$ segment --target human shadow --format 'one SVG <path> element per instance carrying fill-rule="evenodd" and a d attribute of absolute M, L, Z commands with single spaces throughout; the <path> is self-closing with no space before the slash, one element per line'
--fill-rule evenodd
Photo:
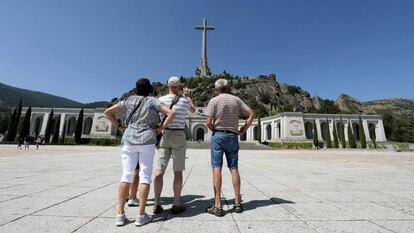
<path fill-rule="evenodd" d="M 197 195 L 186 195 L 181 197 L 181 202 L 185 205 L 187 209 L 183 212 L 179 214 L 175 215 L 170 214 L 170 209 L 165 209 L 160 218 L 159 221 L 163 221 L 174 218 L 179 218 L 194 217 L 198 215 L 206 213 L 206 208 L 212 206 L 214 202 L 214 198 L 206 199 L 201 199 L 205 196 Z M 273 197 L 269 199 L 259 200 L 253 200 L 246 202 L 242 202 L 245 211 L 247 211 L 266 206 L 274 205 L 287 204 L 294 204 L 295 202 L 287 200 L 281 198 Z M 222 203 L 230 206 L 234 204 L 234 199 L 227 200 L 222 197 Z M 166 203 L 172 203 L 174 198 L 165 198 L 164 200 L 169 201 Z M 233 212 L 233 208 L 225 211 L 225 214 Z M 163 203 L 165 206 L 166 202 Z"/>
<path fill-rule="evenodd" d="M 295 204 L 295 202 L 288 200 L 283 199 L 281 198 L 273 197 L 269 199 L 259 200 L 253 200 L 246 202 L 241 202 L 245 211 L 247 211 L 262 207 L 267 206 L 273 205 L 288 204 Z M 227 203 L 229 205 L 234 205 L 234 199 L 230 199 L 232 200 L 228 200 Z"/>
<path fill-rule="evenodd" d="M 208 200 L 202 199 L 206 196 L 200 195 L 184 195 L 180 198 L 183 205 L 187 208 L 186 211 L 176 215 L 172 215 L 170 212 L 174 199 L 173 197 L 160 197 L 160 201 L 164 208 L 164 210 L 161 214 L 153 215 L 153 222 L 165 221 L 170 218 L 177 217 L 190 217 L 198 215 L 205 212 L 206 207 L 208 204 L 213 202 L 213 198 Z M 147 200 L 153 203 L 147 205 L 153 205 L 154 198 Z M 169 206 L 169 208 L 165 208 L 165 206 Z"/>

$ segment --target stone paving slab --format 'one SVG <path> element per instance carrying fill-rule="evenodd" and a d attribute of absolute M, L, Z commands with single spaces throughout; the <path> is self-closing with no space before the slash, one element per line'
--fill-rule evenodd
<path fill-rule="evenodd" d="M 226 216 L 219 218 L 205 213 L 205 208 L 213 203 L 212 177 L 208 150 L 189 149 L 187 155 L 182 201 L 188 207 L 187 211 L 179 215 L 171 215 L 173 174 L 169 166 L 165 176 L 162 202 L 165 212 L 155 217 L 154 222 L 140 228 L 135 227 L 134 223 L 138 208 L 126 207 L 129 224 L 123 227 L 116 227 L 113 222 L 116 212 L 118 183 L 121 174 L 120 157 L 121 147 L 57 146 L 42 147 L 38 150 L 16 150 L 14 146 L 0 145 L 0 232 L 168 232 L 410 232 L 414 232 L 414 153 L 410 152 L 401 153 L 385 151 L 324 151 L 240 151 L 240 170 L 242 181 L 242 197 L 245 209 L 245 213 L 237 214 L 232 212 L 234 197 L 229 170 L 223 167 L 223 180 L 222 201 Z M 153 193 L 151 189 L 146 211 L 151 214 L 153 206 Z"/>

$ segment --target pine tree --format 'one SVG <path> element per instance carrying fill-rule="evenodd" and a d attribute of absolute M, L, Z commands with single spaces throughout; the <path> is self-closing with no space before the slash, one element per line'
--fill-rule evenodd
<path fill-rule="evenodd" d="M 366 138 L 363 125 L 361 117 L 361 115 L 359 115 L 359 130 L 360 142 L 361 148 L 366 149 L 367 147 Z"/>
<path fill-rule="evenodd" d="M 343 149 L 347 148 L 346 147 L 345 135 L 344 130 L 345 130 L 344 125 L 342 118 L 342 116 L 340 116 L 340 133 L 339 131 L 341 143 Z"/>
<path fill-rule="evenodd" d="M 60 144 L 63 144 L 61 145 L 65 144 L 65 140 L 66 130 L 66 121 L 64 121 L 63 128 L 63 130 L 62 135 L 60 140 Z"/>
<path fill-rule="evenodd" d="M 314 120 L 313 125 L 313 143 L 316 148 L 319 149 L 318 133 L 317 130 L 316 123 Z"/>
<path fill-rule="evenodd" d="M 354 136 L 352 130 L 352 124 L 350 120 L 347 121 L 349 122 L 348 125 L 347 129 L 348 135 L 348 141 L 351 148 L 357 148 L 357 147 Z"/>
<path fill-rule="evenodd" d="M 60 120 L 61 116 L 59 115 L 57 119 L 55 121 L 53 133 L 52 142 L 53 144 L 57 144 L 59 139 L 59 134 L 60 124 Z"/>
<path fill-rule="evenodd" d="M 327 124 L 327 126 L 325 134 L 326 134 L 326 148 L 332 148 L 332 144 L 330 134 L 329 124 L 329 120 L 327 119 L 326 118 Z"/>
<path fill-rule="evenodd" d="M 19 136 L 20 138 L 24 138 L 28 136 L 29 136 L 30 126 L 31 111 L 31 107 L 29 107 L 26 112 L 24 118 L 22 125 L 20 129 Z"/>
<path fill-rule="evenodd" d="M 335 119 L 333 117 L 333 136 L 334 148 L 339 148 L 338 136 L 336 128 L 337 128 L 335 123 Z"/>
<path fill-rule="evenodd" d="M 15 139 L 15 133 L 13 136 L 13 130 L 16 119 L 17 113 L 17 108 L 15 108 L 12 113 L 10 122 L 9 123 L 7 130 L 7 133 L 4 141 L 14 141 Z"/>
<path fill-rule="evenodd" d="M 83 123 L 83 111 L 84 113 L 83 107 L 80 111 L 80 112 L 77 119 L 75 131 L 75 142 L 76 144 L 80 144 L 81 142 L 82 129 Z"/>
<path fill-rule="evenodd" d="M 45 143 L 49 143 L 50 142 L 50 138 L 52 130 L 52 126 L 53 120 L 54 110 L 52 109 L 48 117 L 47 123 L 45 131 Z"/>

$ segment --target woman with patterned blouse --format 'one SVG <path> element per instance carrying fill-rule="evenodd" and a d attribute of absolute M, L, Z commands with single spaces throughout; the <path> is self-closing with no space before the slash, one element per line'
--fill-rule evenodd
<path fill-rule="evenodd" d="M 145 208 L 152 179 L 151 179 L 156 140 L 156 135 L 162 132 L 175 117 L 175 113 L 165 106 L 160 103 L 157 98 L 147 96 L 153 92 L 153 88 L 148 79 L 142 78 L 136 82 L 136 95 L 133 95 L 109 108 L 104 112 L 107 117 L 120 131 L 124 132 L 122 139 L 122 166 L 123 172 L 119 187 L 119 196 L 118 211 L 116 219 L 116 225 L 121 226 L 125 224 L 126 219 L 124 207 L 128 193 L 129 186 L 133 179 L 134 172 L 138 163 L 140 168 L 139 201 L 139 215 L 135 222 L 135 226 L 141 226 L 152 221 L 152 217 L 145 213 Z M 158 121 L 160 112 L 167 115 L 165 122 L 159 126 Z M 122 119 L 127 119 L 126 126 L 123 125 L 115 118 L 118 113 Z"/>

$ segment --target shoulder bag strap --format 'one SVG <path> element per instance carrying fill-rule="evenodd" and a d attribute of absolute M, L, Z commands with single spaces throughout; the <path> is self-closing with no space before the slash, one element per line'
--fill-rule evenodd
<path fill-rule="evenodd" d="M 173 109 L 172 108 L 176 103 L 178 103 L 179 100 L 181 96 L 180 95 L 176 95 L 173 99 L 171 104 L 169 108 L 169 109 Z M 164 117 L 161 122 L 160 125 L 161 125 L 165 122 L 166 118 L 167 117 Z"/>
<path fill-rule="evenodd" d="M 136 106 L 134 109 L 129 115 L 126 122 L 127 122 L 128 126 L 132 117 L 140 106 L 141 106 L 142 102 L 144 101 L 146 97 L 144 97 L 144 98 L 140 100 L 140 101 Z"/>

